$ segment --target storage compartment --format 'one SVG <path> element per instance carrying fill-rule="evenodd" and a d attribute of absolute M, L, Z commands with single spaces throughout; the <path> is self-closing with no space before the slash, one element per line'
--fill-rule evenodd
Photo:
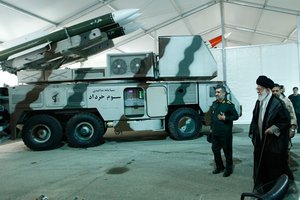
<path fill-rule="evenodd" d="M 140 117 L 144 116 L 145 110 L 145 109 L 144 90 L 141 88 L 126 88 L 124 91 L 124 113 L 126 117 Z"/>

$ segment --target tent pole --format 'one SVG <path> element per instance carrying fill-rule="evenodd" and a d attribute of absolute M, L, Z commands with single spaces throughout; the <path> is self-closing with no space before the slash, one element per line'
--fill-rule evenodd
<path fill-rule="evenodd" d="M 225 51 L 226 42 L 224 37 L 225 31 L 224 13 L 224 2 L 222 1 L 220 1 L 220 6 L 221 22 L 221 26 L 222 42 L 222 58 L 223 74 L 223 80 L 226 84 L 227 80 L 227 73 L 226 56 L 226 49 Z"/>
<path fill-rule="evenodd" d="M 298 86 L 300 82 L 300 30 L 299 32 L 300 28 L 300 16 L 297 16 L 297 27 L 298 33 L 297 37 L 298 35 L 297 41 L 298 39 L 298 68 L 299 72 L 298 77 Z"/>

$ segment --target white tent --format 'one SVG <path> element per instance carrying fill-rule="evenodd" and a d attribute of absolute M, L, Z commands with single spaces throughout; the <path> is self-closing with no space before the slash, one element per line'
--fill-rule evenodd
<path fill-rule="evenodd" d="M 147 51 L 157 52 L 157 37 L 163 35 L 201 35 L 207 41 L 221 34 L 231 33 L 228 38 L 212 50 L 219 65 L 218 76 L 216 80 L 225 80 L 243 107 L 243 115 L 239 121 L 241 123 L 249 123 L 256 96 L 255 87 L 255 81 L 258 75 L 263 74 L 269 76 L 276 82 L 285 85 L 288 95 L 293 86 L 299 86 L 299 55 L 297 33 L 298 15 L 300 15 L 300 0 L 287 0 L 283 1 L 275 0 L 129 0 L 54 0 L 50 1 L 44 0 L 0 0 L 0 14 L 1 18 L 0 25 L 0 43 L 4 43 L 33 32 L 46 31 L 51 31 L 75 24 L 85 20 L 118 10 L 130 8 L 138 8 L 142 14 L 136 21 L 143 23 L 143 28 L 130 34 L 114 39 L 115 47 L 97 55 L 87 61 L 82 65 L 92 67 L 106 66 L 106 54 L 113 52 L 143 52 Z M 1 73 L 0 86 L 4 83 L 12 85 L 16 82 L 16 78 L 12 75 L 5 73 Z"/>
<path fill-rule="evenodd" d="M 128 1 L 124 0 L 54 0 L 50 1 L 44 0 L 0 0 L 0 7 L 1 19 L 0 26 L 0 41 L 5 42 L 29 33 L 42 30 L 52 30 L 66 26 L 114 11 L 129 8 L 138 8 L 143 14 L 137 21 L 141 22 L 145 26 L 138 32 L 121 38 L 116 41 L 117 49 L 121 51 L 138 51 L 147 49 L 154 50 L 153 46 L 158 35 L 180 34 L 200 34 L 206 41 L 221 34 L 223 28 L 225 32 L 232 32 L 231 36 L 227 40 L 226 47 L 251 45 L 271 43 L 297 42 L 297 17 L 300 12 L 300 2 L 297 0 L 287 0 L 283 1 L 273 0 L 132 0 Z"/>

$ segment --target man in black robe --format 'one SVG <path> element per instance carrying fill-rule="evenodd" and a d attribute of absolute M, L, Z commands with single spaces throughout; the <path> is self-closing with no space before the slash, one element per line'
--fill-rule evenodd
<path fill-rule="evenodd" d="M 287 174 L 292 181 L 294 179 L 293 175 L 288 165 L 288 148 L 290 120 L 290 116 L 283 102 L 277 97 L 273 95 L 271 89 L 273 88 L 274 82 L 266 76 L 259 76 L 257 80 L 256 79 L 258 98 L 253 113 L 253 117 L 250 126 L 249 136 L 252 140 L 254 147 L 254 169 L 253 173 L 254 185 L 255 190 L 260 193 L 264 193 L 271 189 L 278 178 L 283 174 Z"/>

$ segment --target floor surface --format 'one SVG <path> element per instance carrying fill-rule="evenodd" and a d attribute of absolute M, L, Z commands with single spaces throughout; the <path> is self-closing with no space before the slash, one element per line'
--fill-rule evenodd
<path fill-rule="evenodd" d="M 72 148 L 65 144 L 57 149 L 47 151 L 35 152 L 28 149 L 21 140 L 10 140 L 5 138 L 0 145 L 0 200 L 35 200 L 42 195 L 46 196 L 49 200 L 154 200 L 239 200 L 242 192 L 251 192 L 253 184 L 252 177 L 253 158 L 252 154 L 253 148 L 248 135 L 248 125 L 234 125 L 233 149 L 234 155 L 234 173 L 225 179 L 221 174 L 213 175 L 213 155 L 211 149 L 211 144 L 206 141 L 207 127 L 203 130 L 204 136 L 197 139 L 184 141 L 176 141 L 171 139 L 163 132 L 125 133 L 121 135 L 116 135 L 109 129 L 105 137 L 105 143 L 96 147 L 84 149 Z M 291 153 L 291 165 L 296 179 L 295 184 L 285 199 L 299 200 L 298 188 L 300 184 L 300 174 L 299 170 L 300 156 L 300 133 L 293 138 L 293 145 Z"/>

